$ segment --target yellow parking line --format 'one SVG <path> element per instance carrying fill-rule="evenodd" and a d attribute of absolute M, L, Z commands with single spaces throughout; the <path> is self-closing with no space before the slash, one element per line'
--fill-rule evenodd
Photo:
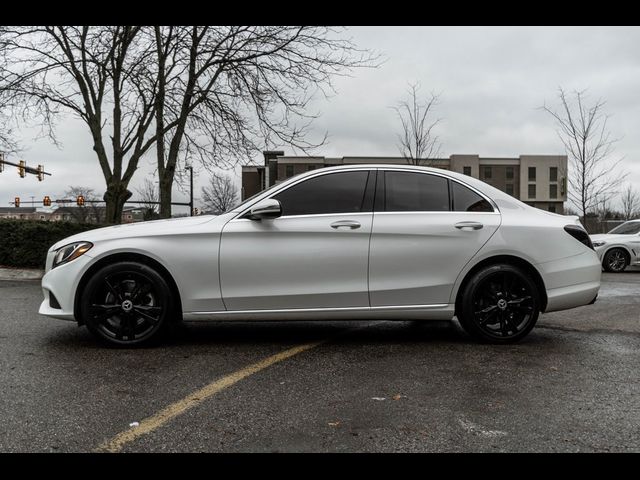
<path fill-rule="evenodd" d="M 146 434 L 150 433 L 186 411 L 200 404 L 210 397 L 231 386 L 243 379 L 279 362 L 322 344 L 326 340 L 300 345 L 271 356 L 221 378 L 211 383 L 182 399 L 166 407 L 155 414 L 141 421 L 139 425 L 118 434 L 98 447 L 95 451 L 100 452 L 118 452 L 122 450 L 123 446 Z"/>

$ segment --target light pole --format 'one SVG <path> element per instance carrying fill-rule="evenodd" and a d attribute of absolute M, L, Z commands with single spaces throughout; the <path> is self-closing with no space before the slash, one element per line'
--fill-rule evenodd
<path fill-rule="evenodd" d="M 189 204 L 190 208 L 190 216 L 194 216 L 193 197 L 193 167 L 191 166 L 187 166 L 186 165 L 185 170 L 189 170 L 190 174 L 190 200 Z"/>

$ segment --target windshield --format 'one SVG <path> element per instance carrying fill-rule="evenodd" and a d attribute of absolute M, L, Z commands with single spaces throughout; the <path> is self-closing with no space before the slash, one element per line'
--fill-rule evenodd
<path fill-rule="evenodd" d="M 640 232 L 640 222 L 627 222 L 622 224 L 608 232 L 610 234 L 624 234 L 629 235 L 636 234 Z"/>

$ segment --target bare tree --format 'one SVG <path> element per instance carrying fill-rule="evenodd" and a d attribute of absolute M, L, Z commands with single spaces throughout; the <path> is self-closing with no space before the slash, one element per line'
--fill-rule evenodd
<path fill-rule="evenodd" d="M 141 41 L 141 26 L 24 26 L 26 27 L 0 27 L 0 93 L 5 102 L 12 108 L 14 116 L 29 119 L 37 118 L 43 127 L 43 134 L 48 136 L 57 144 L 54 125 L 58 114 L 71 112 L 85 122 L 93 140 L 93 147 L 106 182 L 106 220 L 110 223 L 120 223 L 123 205 L 131 195 L 127 188 L 142 155 L 155 144 L 156 136 L 150 126 L 154 119 L 154 99 L 146 89 L 141 76 L 149 57 L 148 50 Z"/>
<path fill-rule="evenodd" d="M 140 199 L 143 203 L 144 212 L 143 213 L 143 218 L 145 221 L 159 218 L 158 209 L 159 196 L 158 189 L 153 181 L 145 177 L 145 179 L 142 187 L 136 189 Z"/>
<path fill-rule="evenodd" d="M 103 223 L 105 216 L 104 207 L 97 203 L 100 199 L 93 189 L 91 188 L 79 186 L 69 186 L 67 190 L 64 193 L 65 199 L 76 201 L 78 196 L 82 195 L 87 202 L 84 206 L 76 207 L 76 203 L 72 203 L 68 213 L 79 223 Z"/>
<path fill-rule="evenodd" d="M 44 128 L 43 133 L 56 142 L 54 120 L 61 113 L 73 113 L 86 123 L 106 182 L 107 222 L 120 223 L 123 205 L 132 193 L 127 189 L 143 154 L 156 147 L 162 217 L 169 217 L 171 212 L 171 192 L 179 160 L 192 156 L 209 168 L 249 157 L 255 150 L 286 144 L 304 151 L 324 143 L 324 138 L 314 143 L 308 139 L 309 123 L 317 116 L 306 109 L 315 93 L 332 91 L 331 79 L 356 67 L 375 66 L 376 57 L 358 49 L 335 28 L 312 26 L 180 26 L 169 27 L 117 26 L 36 26 L 32 27 L 0 27 L 0 101 L 12 108 L 14 118 L 38 119 Z"/>
<path fill-rule="evenodd" d="M 308 111 L 309 102 L 315 93 L 332 91 L 332 78 L 356 67 L 375 66 L 377 57 L 356 48 L 352 42 L 341 37 L 339 29 L 316 26 L 213 26 L 157 27 L 153 31 L 155 58 L 148 82 L 156 92 L 157 165 L 160 181 L 161 216 L 170 217 L 172 187 L 180 159 L 198 160 L 211 171 L 217 167 L 230 167 L 257 151 L 285 144 L 305 152 L 324 143 L 326 136 L 314 142 L 309 139 L 309 124 L 317 115 Z M 166 123 L 176 125 L 168 130 Z"/>
<path fill-rule="evenodd" d="M 228 175 L 213 173 L 210 179 L 209 185 L 202 188 L 202 197 L 206 210 L 216 214 L 220 214 L 230 210 L 237 204 L 239 196 L 239 192 L 238 188 L 233 181 Z"/>
<path fill-rule="evenodd" d="M 432 119 L 433 110 L 439 102 L 439 96 L 432 93 L 426 101 L 420 101 L 419 96 L 420 85 L 416 84 L 410 84 L 408 92 L 408 98 L 399 102 L 394 108 L 401 123 L 402 131 L 398 136 L 399 142 L 398 148 L 408 164 L 421 165 L 431 165 L 436 157 L 440 155 L 441 146 L 438 136 L 434 134 L 433 129 L 440 123 L 441 119 Z"/>
<path fill-rule="evenodd" d="M 625 220 L 629 220 L 632 219 L 638 215 L 640 208 L 640 197 L 637 191 L 632 184 L 628 184 L 622 192 L 621 196 L 621 200 L 622 214 Z"/>
<path fill-rule="evenodd" d="M 583 220 L 591 209 L 596 208 L 596 203 L 606 201 L 614 195 L 624 176 L 620 163 L 622 159 L 612 159 L 616 139 L 612 138 L 607 126 L 609 117 L 603 113 L 605 102 L 600 99 L 590 105 L 586 103 L 585 91 L 574 91 L 571 97 L 560 87 L 559 96 L 561 105 L 559 110 L 554 110 L 545 104 L 541 108 L 553 117 L 558 128 L 557 132 L 569 156 L 571 168 L 567 177 L 569 186 L 568 196 L 578 207 Z"/>

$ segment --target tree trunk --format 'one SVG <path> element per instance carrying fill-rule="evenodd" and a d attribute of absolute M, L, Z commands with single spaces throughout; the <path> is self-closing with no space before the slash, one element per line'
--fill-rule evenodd
<path fill-rule="evenodd" d="M 163 173 L 160 177 L 159 190 L 160 200 L 160 218 L 171 218 L 172 212 L 172 187 L 174 179 L 174 168 L 170 165 Z"/>
<path fill-rule="evenodd" d="M 132 193 L 127 189 L 125 184 L 119 182 L 108 184 L 107 189 L 103 197 L 106 203 L 105 222 L 109 224 L 120 224 L 122 221 L 122 213 L 125 202 L 132 196 Z"/>

